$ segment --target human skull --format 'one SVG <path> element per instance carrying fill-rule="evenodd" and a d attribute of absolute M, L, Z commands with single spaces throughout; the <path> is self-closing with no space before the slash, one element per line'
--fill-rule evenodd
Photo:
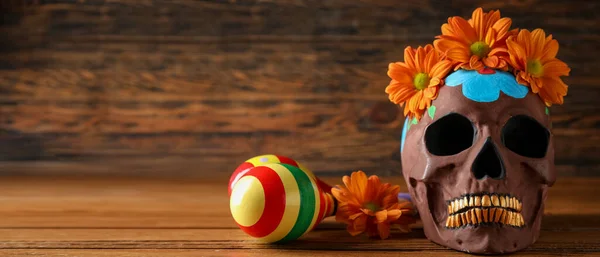
<path fill-rule="evenodd" d="M 440 88 L 439 95 L 420 120 L 407 119 L 403 129 L 401 150 L 403 174 L 409 187 L 409 191 L 422 219 L 425 234 L 432 242 L 461 251 L 482 254 L 510 253 L 525 248 L 535 242 L 539 235 L 541 219 L 548 188 L 555 182 L 553 139 L 550 131 L 551 123 L 547 109 L 540 97 L 530 92 L 527 87 L 518 84 L 511 73 L 490 69 L 486 74 L 476 71 L 459 70 L 446 77 L 446 85 Z"/>

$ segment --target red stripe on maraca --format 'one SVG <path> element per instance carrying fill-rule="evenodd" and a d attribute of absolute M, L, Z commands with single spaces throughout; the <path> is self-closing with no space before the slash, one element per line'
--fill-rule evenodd
<path fill-rule="evenodd" d="M 319 188 L 326 193 L 331 193 L 332 186 L 324 182 L 317 178 L 316 181 Z"/>
<path fill-rule="evenodd" d="M 293 166 L 298 167 L 298 166 L 297 162 L 290 158 L 282 156 L 276 155 L 276 156 L 280 161 L 280 163 L 288 164 Z"/>
<path fill-rule="evenodd" d="M 314 229 L 324 218 L 326 206 L 326 201 L 324 197 L 324 193 L 319 190 L 320 203 L 319 210 L 317 218 L 317 220 L 314 225 L 312 229 Z"/>
<path fill-rule="evenodd" d="M 230 196 L 233 189 L 234 184 L 247 172 L 248 172 L 250 168 L 254 167 L 253 163 L 245 162 L 244 163 L 237 167 L 230 178 L 228 190 L 229 197 Z"/>
<path fill-rule="evenodd" d="M 260 218 L 254 225 L 248 227 L 237 224 L 241 229 L 248 234 L 254 237 L 263 237 L 268 235 L 274 231 L 279 225 L 282 219 L 286 207 L 285 188 L 278 174 L 273 170 L 267 167 L 259 166 L 249 170 L 244 176 L 255 176 L 261 183 L 265 193 L 265 204 L 262 216 Z"/>

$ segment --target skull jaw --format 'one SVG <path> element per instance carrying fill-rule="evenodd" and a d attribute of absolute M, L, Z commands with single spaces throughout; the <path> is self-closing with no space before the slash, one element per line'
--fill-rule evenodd
<path fill-rule="evenodd" d="M 459 229 L 449 230 L 439 224 L 429 223 L 424 227 L 425 234 L 428 239 L 437 244 L 459 251 L 476 254 L 499 254 L 515 252 L 526 248 L 535 242 L 539 238 L 539 224 L 542 216 L 536 218 L 535 222 L 538 228 L 532 227 L 517 228 L 509 227 L 470 227 Z"/>
<path fill-rule="evenodd" d="M 442 199 L 437 199 L 435 194 L 426 188 L 422 182 L 418 182 L 419 186 L 409 188 L 410 193 L 415 201 L 422 220 L 426 237 L 431 241 L 437 244 L 459 251 L 476 254 L 499 254 L 515 252 L 526 248 L 534 243 L 538 239 L 540 230 L 544 202 L 546 198 L 548 187 L 544 186 L 532 192 L 536 192 L 535 202 L 523 213 L 526 224 L 523 228 L 517 228 L 508 226 L 492 225 L 488 225 L 473 227 L 469 226 L 456 229 L 452 229 L 446 228 L 444 222 L 440 221 L 435 217 L 440 217 L 440 212 L 446 212 L 443 208 L 439 208 L 439 204 L 429 204 Z"/>

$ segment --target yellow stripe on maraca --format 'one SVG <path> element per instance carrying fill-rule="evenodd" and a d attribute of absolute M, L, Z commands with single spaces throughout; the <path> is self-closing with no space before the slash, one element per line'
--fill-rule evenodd
<path fill-rule="evenodd" d="M 265 165 L 263 164 L 274 163 L 280 163 L 280 161 L 276 155 L 273 155 L 269 154 L 267 155 L 263 155 L 254 157 L 246 161 L 247 162 L 253 164 L 254 166 Z"/>
<path fill-rule="evenodd" d="M 314 175 L 312 177 L 312 172 L 305 170 L 300 167 L 298 167 L 302 170 L 307 174 L 311 182 L 313 189 L 316 202 L 315 203 L 315 209 L 314 213 L 313 218 L 309 227 L 309 228 L 313 228 L 318 219 L 320 206 L 320 195 Z M 311 229 L 308 229 L 305 233 L 309 231 Z"/>
<path fill-rule="evenodd" d="M 331 216 L 335 214 L 334 212 L 335 200 L 331 194 L 327 194 L 324 196 L 326 196 L 328 203 L 328 208 L 325 210 L 327 211 L 325 217 L 327 217 Z"/>
<path fill-rule="evenodd" d="M 282 220 L 277 228 L 270 234 L 260 239 L 267 242 L 275 242 L 281 240 L 291 231 L 297 220 L 300 209 L 300 195 L 298 186 L 294 177 L 288 169 L 282 165 L 273 163 L 262 165 L 263 166 L 267 166 L 277 173 L 283 183 L 285 190 L 286 205 Z"/>
<path fill-rule="evenodd" d="M 263 187 L 260 181 L 255 176 L 245 176 L 238 181 L 232 192 L 230 199 L 230 210 L 233 217 L 237 223 L 243 226 L 252 226 L 259 220 L 263 213 L 265 204 L 265 195 Z M 252 202 L 252 205 L 247 203 Z"/>

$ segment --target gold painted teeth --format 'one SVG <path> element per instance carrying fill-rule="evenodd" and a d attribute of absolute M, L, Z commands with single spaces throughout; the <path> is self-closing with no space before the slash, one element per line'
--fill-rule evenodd
<path fill-rule="evenodd" d="M 466 196 L 454 199 L 448 202 L 448 214 L 451 215 L 456 213 L 461 212 L 465 209 L 476 207 L 500 207 L 514 211 L 519 212 L 522 210 L 522 203 L 517 198 L 506 195 L 490 194 L 484 194 L 482 195 L 476 195 Z"/>
<path fill-rule="evenodd" d="M 507 225 L 515 227 L 525 227 L 524 219 L 520 213 L 501 208 L 491 207 L 489 208 L 476 208 L 460 213 L 451 215 L 447 218 L 446 225 L 447 228 L 457 228 L 469 225 L 477 225 L 494 223 Z"/>

